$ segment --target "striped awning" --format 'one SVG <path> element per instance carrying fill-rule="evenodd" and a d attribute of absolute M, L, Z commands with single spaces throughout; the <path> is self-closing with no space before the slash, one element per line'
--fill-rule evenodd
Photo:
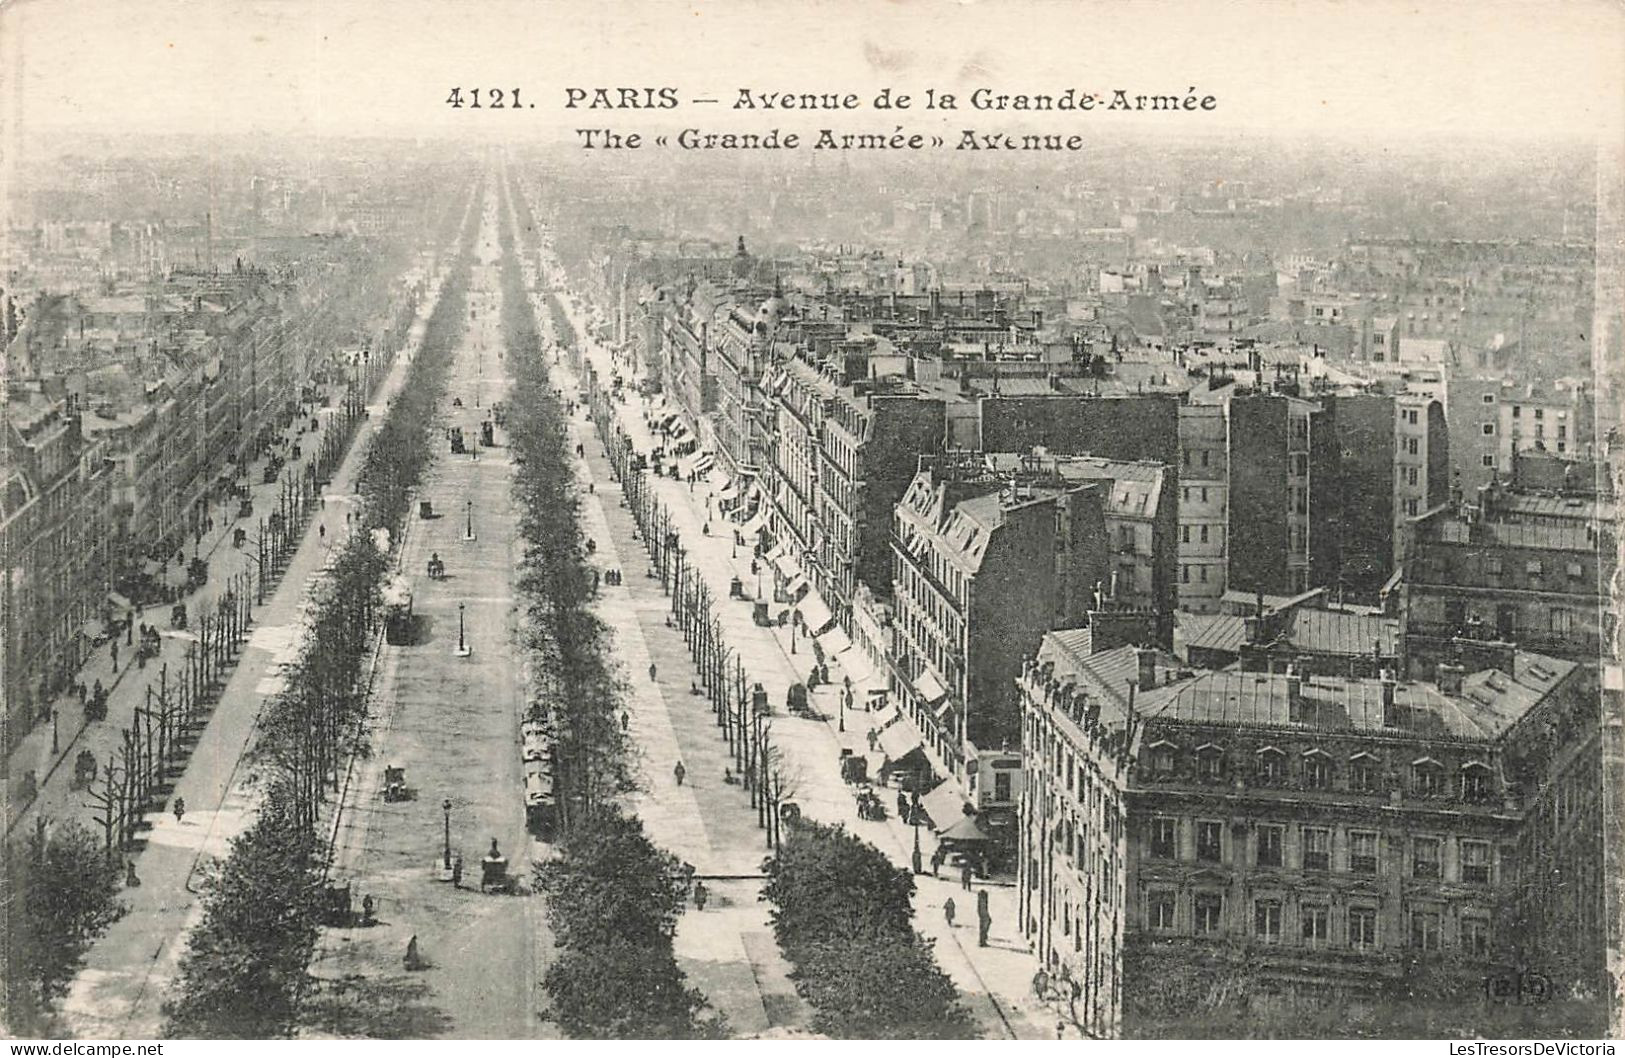
<path fill-rule="evenodd" d="M 914 681 L 915 687 L 920 694 L 923 701 L 927 703 L 935 703 L 947 696 L 947 690 L 930 670 L 926 668 Z"/>
<path fill-rule="evenodd" d="M 816 590 L 810 590 L 799 602 L 797 606 L 806 628 L 815 635 L 833 621 L 833 615 Z"/>
<path fill-rule="evenodd" d="M 853 644 L 837 623 L 826 630 L 816 635 L 817 640 L 824 649 L 827 656 L 839 655 L 850 649 Z M 836 659 L 845 669 L 845 658 L 841 657 Z"/>
<path fill-rule="evenodd" d="M 921 797 L 921 805 L 932 820 L 935 830 L 943 831 L 964 819 L 969 802 L 960 791 L 957 781 L 951 778 L 944 781 Z"/>
<path fill-rule="evenodd" d="M 696 460 L 693 469 L 694 473 L 698 474 L 702 474 L 708 471 L 715 463 L 715 456 L 711 453 L 707 452 L 701 454 Z"/>

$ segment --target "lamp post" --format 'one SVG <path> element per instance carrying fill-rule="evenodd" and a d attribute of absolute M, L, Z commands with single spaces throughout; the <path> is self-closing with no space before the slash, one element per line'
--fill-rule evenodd
<path fill-rule="evenodd" d="M 844 676 L 843 681 L 843 692 L 840 698 L 840 707 L 838 731 L 844 733 L 845 729 L 844 715 L 849 701 L 852 695 L 852 682 L 850 676 Z"/>
<path fill-rule="evenodd" d="M 459 602 L 459 637 L 457 651 L 458 656 L 467 657 L 470 652 L 466 644 L 465 631 L 465 603 Z"/>
<path fill-rule="evenodd" d="M 443 868 L 448 871 L 451 869 L 450 823 L 450 813 L 453 803 L 447 797 L 442 804 L 444 819 Z"/>
<path fill-rule="evenodd" d="M 465 500 L 465 541 L 473 541 L 475 538 L 472 526 L 472 499 Z"/>
<path fill-rule="evenodd" d="M 922 862 L 919 829 L 919 820 L 920 810 L 918 786 L 916 781 L 914 790 L 912 791 L 911 812 L 911 819 L 913 835 L 912 867 L 915 874 L 923 873 L 921 869 Z"/>

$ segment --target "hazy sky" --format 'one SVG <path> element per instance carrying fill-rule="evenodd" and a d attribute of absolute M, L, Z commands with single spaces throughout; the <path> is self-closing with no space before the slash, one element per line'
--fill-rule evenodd
<path fill-rule="evenodd" d="M 652 128 L 656 123 L 721 127 L 737 117 L 726 109 L 739 89 L 858 92 L 866 100 L 886 84 L 918 96 L 929 86 L 965 94 L 979 85 L 1003 92 L 1091 91 L 1215 95 L 1219 106 L 1210 114 L 1155 115 L 1141 123 L 1174 128 L 1348 132 L 1363 136 L 1453 133 L 1513 138 L 1553 135 L 1590 138 L 1600 129 L 1619 132 L 1625 112 L 1625 7 L 1608 0 L 1269 2 L 1186 0 L 1180 3 L 903 0 L 737 0 L 725 4 L 653 0 L 542 0 L 535 2 L 303 0 L 13 0 L 0 15 L 0 57 L 22 56 L 0 66 L 5 109 L 32 133 L 75 127 L 137 131 L 475 134 L 519 138 L 589 124 Z M 672 112 L 596 114 L 561 108 L 568 86 L 675 86 L 686 105 Z M 865 132 L 900 123 L 928 130 L 993 124 L 994 115 L 871 112 L 816 119 Z M 452 110 L 443 103 L 452 86 L 519 87 L 526 107 L 519 112 Z M 1045 120 L 1063 131 L 1090 131 L 1123 117 L 1096 113 Z M 745 122 L 755 128 L 797 123 L 798 115 L 755 114 Z M 693 97 L 720 97 L 722 105 L 688 106 Z"/>

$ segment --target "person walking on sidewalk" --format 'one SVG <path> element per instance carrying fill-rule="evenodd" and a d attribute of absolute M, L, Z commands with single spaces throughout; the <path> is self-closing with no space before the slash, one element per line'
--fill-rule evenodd
<path fill-rule="evenodd" d="M 676 764 L 673 772 L 676 783 L 679 787 L 683 785 L 686 774 L 686 770 L 680 759 Z"/>
<path fill-rule="evenodd" d="M 978 943 L 979 947 L 987 947 L 991 921 L 991 916 L 989 902 L 989 895 L 987 889 L 981 889 L 977 895 Z"/>
<path fill-rule="evenodd" d="M 648 671 L 651 682 L 655 682 L 657 678 L 657 668 L 655 663 L 651 661 Z"/>
<path fill-rule="evenodd" d="M 184 798 L 177 796 L 173 806 L 173 813 L 179 825 L 182 821 L 186 807 Z"/>
<path fill-rule="evenodd" d="M 115 674 L 118 670 L 118 645 L 115 639 L 110 645 L 110 650 L 112 669 Z"/>
<path fill-rule="evenodd" d="M 971 891 L 973 873 L 971 865 L 967 858 L 962 867 L 961 875 L 962 887 L 965 891 Z"/>
<path fill-rule="evenodd" d="M 946 924 L 950 929 L 954 927 L 954 922 L 956 910 L 954 899 L 950 896 L 943 905 Z"/>

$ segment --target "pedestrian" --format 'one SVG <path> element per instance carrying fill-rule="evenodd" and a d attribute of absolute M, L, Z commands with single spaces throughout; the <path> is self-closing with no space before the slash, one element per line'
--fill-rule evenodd
<path fill-rule="evenodd" d="M 629 729 L 629 714 L 623 710 L 620 716 L 620 723 L 622 731 L 625 732 Z"/>
<path fill-rule="evenodd" d="M 452 878 L 454 889 L 460 889 L 463 873 L 463 858 L 459 852 L 454 859 L 452 867 Z"/>
<path fill-rule="evenodd" d="M 931 856 L 931 872 L 933 877 L 937 877 L 940 869 L 945 860 L 945 851 L 940 844 Z"/>
<path fill-rule="evenodd" d="M 956 909 L 953 898 L 951 896 L 944 902 L 944 914 L 947 925 L 950 929 L 953 928 Z"/>
<path fill-rule="evenodd" d="M 899 791 L 897 798 L 897 802 L 899 819 L 906 824 L 908 823 L 908 798 L 904 792 Z"/>
<path fill-rule="evenodd" d="M 695 905 L 697 911 L 703 911 L 705 907 L 708 897 L 708 891 L 703 882 L 696 881 L 694 885 L 693 894 Z"/>
<path fill-rule="evenodd" d="M 418 939 L 414 933 L 409 941 L 404 958 L 404 966 L 407 971 L 416 971 L 425 968 L 425 964 L 419 952 Z"/>
<path fill-rule="evenodd" d="M 319 537 L 323 540 L 325 540 L 325 524 L 319 524 Z"/>
<path fill-rule="evenodd" d="M 972 883 L 973 871 L 968 857 L 962 865 L 961 875 L 962 887 L 965 891 L 972 891 Z"/>
<path fill-rule="evenodd" d="M 678 761 L 674 768 L 674 776 L 677 786 L 682 786 L 686 775 L 686 770 L 681 761 Z"/>
<path fill-rule="evenodd" d="M 988 892 L 985 888 L 978 892 L 977 904 L 978 930 L 978 946 L 983 947 L 988 947 L 988 939 L 991 923 L 991 917 Z"/>
<path fill-rule="evenodd" d="M 113 672 L 118 672 L 118 643 L 115 641 L 110 644 L 111 661 Z"/>
<path fill-rule="evenodd" d="M 657 668 L 655 663 L 651 661 L 648 671 L 651 682 L 657 681 Z M 115 656 L 115 668 L 116 666 L 116 654 Z"/>
<path fill-rule="evenodd" d="M 183 797 L 177 796 L 174 802 L 173 811 L 177 824 L 181 823 L 186 807 L 185 802 Z"/>
<path fill-rule="evenodd" d="M 126 864 L 126 870 L 125 887 L 130 888 L 140 887 L 141 883 L 136 873 L 133 860 L 129 860 Z"/>

